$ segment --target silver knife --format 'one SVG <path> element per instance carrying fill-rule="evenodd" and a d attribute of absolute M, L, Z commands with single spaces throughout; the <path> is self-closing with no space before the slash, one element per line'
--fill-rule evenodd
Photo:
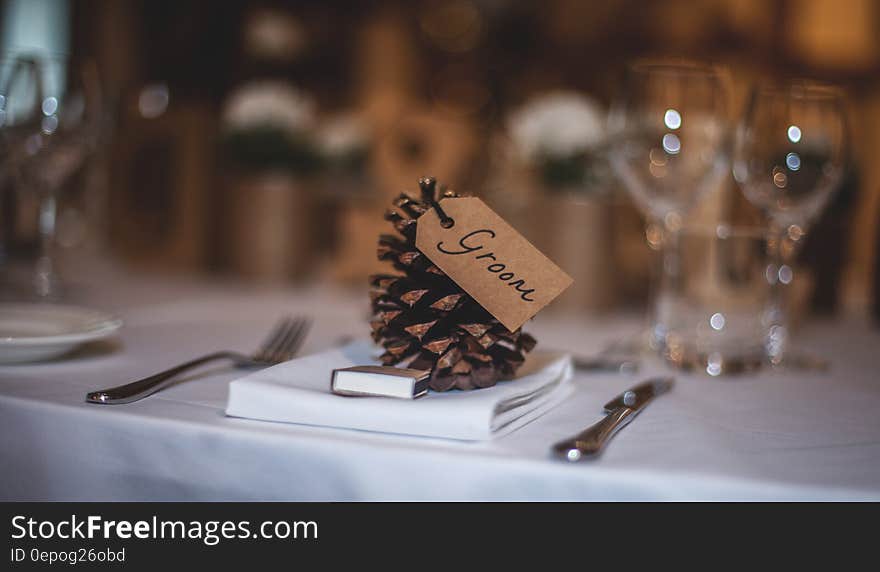
<path fill-rule="evenodd" d="M 572 358 L 575 370 L 592 373 L 611 372 L 625 374 L 633 374 L 637 372 L 640 365 L 638 359 L 628 358 L 613 358 L 602 356 L 588 357 L 576 356 Z"/>
<path fill-rule="evenodd" d="M 556 456 L 569 461 L 575 462 L 588 458 L 594 458 L 600 453 L 605 445 L 619 430 L 625 426 L 649 403 L 656 397 L 669 391 L 673 387 L 674 379 L 667 377 L 657 377 L 648 380 L 624 392 L 604 406 L 606 416 L 601 420 L 574 437 L 561 441 L 553 446 L 553 451 Z"/>

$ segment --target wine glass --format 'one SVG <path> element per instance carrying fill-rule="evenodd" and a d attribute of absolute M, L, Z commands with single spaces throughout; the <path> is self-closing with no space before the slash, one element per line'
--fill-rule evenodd
<path fill-rule="evenodd" d="M 24 143 L 27 138 L 38 126 L 37 66 L 33 59 L 15 54 L 0 53 L 0 218 L 0 266 L 3 270 L 2 275 L 2 287 L 16 291 L 11 255 L 17 209 L 14 191 L 21 187 L 22 169 L 25 160 Z"/>
<path fill-rule="evenodd" d="M 638 60 L 629 66 L 621 92 L 611 108 L 609 119 L 611 138 L 609 162 L 614 172 L 646 218 L 646 237 L 650 247 L 660 252 L 652 289 L 651 346 L 660 349 L 665 343 L 671 309 L 664 302 L 667 293 L 674 291 L 678 273 L 678 235 L 686 216 L 703 195 L 719 183 L 727 169 L 729 141 L 727 124 L 728 82 L 726 71 L 718 66 L 693 61 Z"/>
<path fill-rule="evenodd" d="M 769 220 L 769 230 L 767 242 L 769 259 L 765 275 L 771 286 L 771 294 L 764 318 L 766 327 L 765 351 L 772 365 L 783 364 L 790 333 L 785 305 L 785 291 L 794 278 L 792 261 L 803 240 L 809 225 L 822 211 L 838 188 L 846 170 L 848 131 L 845 116 L 844 96 L 839 88 L 807 80 L 770 83 L 754 90 L 737 131 L 734 151 L 733 174 L 748 201 L 763 211 Z"/>
<path fill-rule="evenodd" d="M 61 293 L 54 253 L 59 191 L 83 166 L 96 147 L 102 126 L 100 86 L 95 66 L 90 63 L 78 64 L 63 56 L 41 54 L 27 55 L 17 54 L 14 59 L 27 64 L 30 72 L 12 74 L 8 85 L 2 88 L 11 94 L 20 93 L 29 94 L 29 98 L 10 96 L 9 106 L 21 108 L 26 119 L 15 126 L 15 137 L 8 138 L 6 145 L 15 162 L 18 175 L 18 186 L 22 192 L 32 193 L 38 198 L 39 206 L 38 220 L 39 250 L 32 281 L 33 292 L 40 299 L 57 299 Z"/>

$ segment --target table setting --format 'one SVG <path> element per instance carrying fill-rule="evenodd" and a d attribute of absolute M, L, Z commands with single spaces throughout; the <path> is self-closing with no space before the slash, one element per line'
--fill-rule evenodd
<path fill-rule="evenodd" d="M 812 225 L 835 195 L 847 166 L 849 153 L 843 91 L 811 80 L 759 82 L 732 127 L 728 69 L 712 64 L 654 58 L 631 62 L 608 112 L 607 132 L 563 161 L 601 163 L 600 177 L 615 177 L 645 220 L 644 240 L 652 254 L 648 312 L 623 310 L 587 315 L 552 304 L 577 281 L 591 281 L 591 270 L 570 275 L 511 223 L 503 195 L 453 188 L 426 175 L 384 204 L 384 231 L 371 239 L 383 268 L 354 289 L 322 279 L 301 284 L 261 284 L 196 276 L 173 277 L 82 259 L 61 274 L 55 259 L 56 199 L 63 182 L 98 144 L 100 120 L 65 113 L 73 92 L 51 91 L 48 84 L 14 87 L 41 75 L 41 61 L 18 57 L 0 84 L 4 105 L 20 105 L 3 126 L 4 171 L 26 188 L 38 187 L 40 245 L 27 282 L 28 298 L 0 302 L 0 456 L 8 468 L 0 473 L 2 500 L 266 501 L 438 501 L 875 501 L 880 499 L 880 398 L 874 363 L 880 333 L 863 315 L 799 322 L 797 256 Z M 708 219 L 694 214 L 727 176 L 762 219 L 745 225 L 723 211 Z M 37 119 L 26 111 L 28 89 L 41 95 Z M 40 129 L 43 148 L 29 151 L 31 129 Z M 236 254 L 246 266 L 251 242 L 240 240 Z M 530 159 L 550 162 L 538 143 Z M 556 241 L 554 247 L 576 252 L 580 245 Z M 531 127 L 538 139 L 560 135 Z M 42 165 L 61 165 L 50 180 Z"/>
<path fill-rule="evenodd" d="M 165 285 L 167 299 L 118 309 L 126 324 L 118 333 L 123 351 L 85 350 L 63 362 L 2 366 L 3 457 L 17 467 L 3 473 L 3 493 L 11 499 L 97 500 L 852 500 L 871 500 L 877 497 L 876 393 L 871 368 L 878 335 L 863 323 L 818 324 L 801 333 L 803 347 L 836 356 L 833 377 L 814 371 L 746 377 L 718 383 L 705 375 L 675 374 L 676 384 L 619 432 L 595 461 L 572 463 L 556 459 L 549 447 L 603 418 L 602 405 L 644 379 L 670 374 L 665 366 L 644 364 L 636 376 L 574 371 L 570 396 L 552 410 L 507 435 L 487 441 L 465 441 L 227 417 L 229 386 L 247 373 L 222 364 L 133 404 L 114 406 L 86 404 L 85 394 L 108 385 L 149 375 L 164 367 L 225 346 L 248 350 L 259 343 L 276 320 L 277 306 L 301 309 L 326 305 L 327 292 L 275 292 L 258 300 L 236 289 L 194 284 Z M 585 334 L 578 320 L 536 318 L 532 330 L 548 343 L 576 354 L 587 354 L 611 338 L 622 338 L 639 327 L 639 315 L 600 320 Z M 306 357 L 336 346 L 340 335 L 356 328 L 359 299 L 333 296 L 338 305 L 315 321 L 300 351 Z M 238 309 L 218 317 L 217 303 Z M 840 333 L 859 332 L 855 342 Z M 416 406 L 420 400 L 393 402 Z"/>

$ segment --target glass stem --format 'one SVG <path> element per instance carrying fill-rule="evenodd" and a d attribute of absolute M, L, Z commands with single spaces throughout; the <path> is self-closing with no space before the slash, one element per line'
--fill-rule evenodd
<path fill-rule="evenodd" d="M 655 252 L 649 297 L 650 343 L 652 348 L 659 350 L 664 349 L 669 328 L 669 319 L 673 310 L 670 306 L 678 285 L 679 252 L 678 245 L 678 232 L 668 229 L 661 220 L 649 220 L 646 229 L 646 237 L 649 247 Z"/>
<path fill-rule="evenodd" d="M 0 268 L 6 269 L 7 257 L 9 253 L 12 221 L 9 197 L 12 193 L 8 193 L 2 177 L 0 175 Z"/>
<path fill-rule="evenodd" d="M 57 293 L 57 278 L 54 266 L 54 253 L 57 219 L 57 201 L 53 189 L 43 188 L 40 194 L 39 217 L 38 221 L 39 241 L 39 256 L 36 263 L 34 278 L 35 293 L 38 297 L 46 299 L 55 297 Z"/>
<path fill-rule="evenodd" d="M 768 305 L 765 319 L 767 330 L 765 345 L 765 349 L 771 364 L 776 365 L 782 364 L 789 337 L 789 324 L 787 307 L 787 294 L 788 286 L 793 280 L 793 271 L 790 263 L 793 244 L 787 242 L 787 228 L 777 223 L 771 223 L 768 238 L 768 264 L 766 270 L 766 278 L 770 286 Z"/>

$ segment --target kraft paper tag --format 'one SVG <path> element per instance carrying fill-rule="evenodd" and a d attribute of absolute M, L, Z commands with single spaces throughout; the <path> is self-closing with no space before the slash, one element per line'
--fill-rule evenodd
<path fill-rule="evenodd" d="M 443 228 L 439 217 L 433 209 L 419 217 L 417 225 L 416 247 L 464 290 L 512 332 L 517 329 L 571 285 L 572 279 L 492 210 L 481 200 L 475 197 L 444 198 L 439 206 L 455 223 L 449 228 Z"/>

